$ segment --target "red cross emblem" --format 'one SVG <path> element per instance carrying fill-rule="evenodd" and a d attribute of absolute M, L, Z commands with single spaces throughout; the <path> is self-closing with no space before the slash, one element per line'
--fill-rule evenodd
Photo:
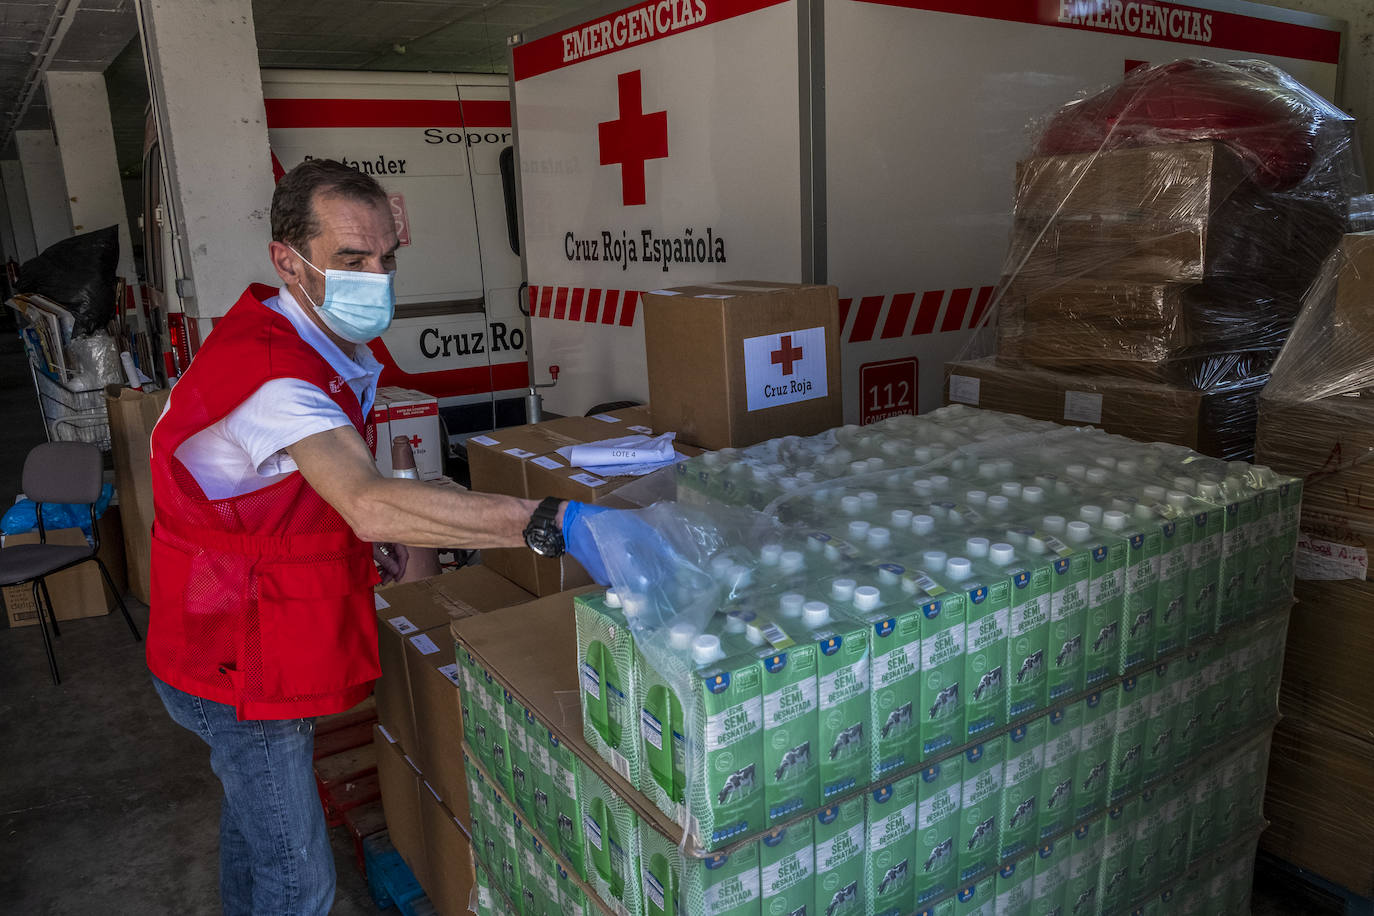
<path fill-rule="evenodd" d="M 770 354 L 771 363 L 775 365 L 782 365 L 782 375 L 792 375 L 794 370 L 794 363 L 800 360 L 804 354 L 801 347 L 793 347 L 791 335 L 783 335 L 780 344 L 780 348 Z"/>
<path fill-rule="evenodd" d="M 412 435 L 409 440 L 409 442 L 413 449 L 418 450 L 423 439 L 417 435 Z"/>
<path fill-rule="evenodd" d="M 646 201 L 645 178 L 645 164 L 648 159 L 668 158 L 667 111 L 643 113 L 641 71 L 637 70 L 618 75 L 619 119 L 599 123 L 600 165 L 621 165 L 622 197 L 624 206 L 644 205 Z"/>

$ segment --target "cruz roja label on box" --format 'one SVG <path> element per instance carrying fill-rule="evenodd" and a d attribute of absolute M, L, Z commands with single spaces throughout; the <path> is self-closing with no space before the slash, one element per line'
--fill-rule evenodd
<path fill-rule="evenodd" d="M 821 326 L 743 339 L 747 411 L 752 411 L 828 396 L 825 328 Z"/>

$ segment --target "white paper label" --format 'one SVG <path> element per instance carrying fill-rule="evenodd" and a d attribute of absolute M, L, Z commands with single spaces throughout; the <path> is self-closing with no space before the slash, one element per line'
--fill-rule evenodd
<path fill-rule="evenodd" d="M 747 338 L 743 341 L 745 367 L 746 409 L 752 411 L 826 397 L 828 388 L 825 331 L 822 326 Z"/>
<path fill-rule="evenodd" d="M 441 650 L 427 634 L 421 634 L 411 638 L 411 642 L 422 655 L 429 655 L 437 653 Z"/>
<path fill-rule="evenodd" d="M 673 297 L 681 295 L 678 291 L 664 289 L 654 290 L 645 294 L 648 295 L 653 295 L 658 296 Z"/>
<path fill-rule="evenodd" d="M 1367 552 L 1365 548 L 1342 544 L 1314 537 L 1306 533 L 1301 533 L 1298 542 L 1295 568 L 1297 578 L 1309 580 L 1329 580 L 1348 579 L 1367 580 Z"/>
<path fill-rule="evenodd" d="M 559 460 L 546 456 L 541 456 L 533 459 L 531 463 L 543 468 L 551 470 L 557 470 L 565 466 L 558 461 Z"/>
<path fill-rule="evenodd" d="M 404 616 L 398 616 L 393 618 L 389 619 L 388 623 L 401 635 L 407 635 L 418 631 L 418 627 L 411 622 Z"/>
<path fill-rule="evenodd" d="M 442 674 L 456 687 L 461 687 L 461 676 L 456 663 L 439 667 L 437 670 Z"/>
<path fill-rule="evenodd" d="M 1065 391 L 1063 418 L 1067 420 L 1097 424 L 1101 424 L 1102 406 L 1103 395 L 1097 393 L 1078 391 Z"/>
<path fill-rule="evenodd" d="M 570 480 L 588 487 L 593 488 L 599 487 L 605 484 L 605 480 L 586 473 L 580 473 L 569 476 Z"/>
<path fill-rule="evenodd" d="M 494 446 L 499 444 L 498 440 L 488 436 L 482 435 L 470 437 L 469 442 L 474 442 L 486 446 Z"/>
<path fill-rule="evenodd" d="M 979 404 L 981 379 L 974 377 L 952 374 L 949 378 L 949 397 L 950 401 L 976 406 Z"/>
<path fill-rule="evenodd" d="M 527 450 L 515 447 L 504 450 L 504 453 L 521 460 L 533 457 L 535 453 Z"/>
<path fill-rule="evenodd" d="M 379 594 L 374 594 L 374 601 L 376 610 L 381 610 L 389 608 L 390 604 Z"/>
<path fill-rule="evenodd" d="M 636 425 L 628 427 L 629 430 L 644 435 L 652 435 L 652 430 L 649 426 Z"/>
<path fill-rule="evenodd" d="M 393 744 L 395 743 L 395 739 L 385 727 L 379 724 L 378 729 L 388 742 Z"/>
<path fill-rule="evenodd" d="M 592 418 L 609 424 L 616 424 L 620 422 L 618 419 L 607 414 L 595 414 Z"/>

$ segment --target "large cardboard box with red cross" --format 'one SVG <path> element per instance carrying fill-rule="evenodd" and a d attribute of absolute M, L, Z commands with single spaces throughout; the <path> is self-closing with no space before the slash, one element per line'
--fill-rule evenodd
<path fill-rule="evenodd" d="M 392 475 L 392 441 L 399 436 L 404 436 L 412 448 L 419 479 L 432 480 L 443 475 L 443 456 L 448 444 L 443 438 L 437 399 L 426 393 L 396 386 L 384 386 L 377 390 L 371 413 L 371 419 L 376 431 L 376 442 L 371 443 L 378 468 L 384 476 Z"/>
<path fill-rule="evenodd" d="M 990 311 L 1009 241 L 1016 162 L 1028 153 L 1027 126 L 1082 91 L 1116 82 L 1131 65 L 1187 57 L 1268 59 L 1328 98 L 1335 98 L 1344 22 L 1237 0 L 1144 1 L 1078 0 L 648 0 L 597 16 L 580 14 L 512 40 L 510 69 L 535 382 L 550 382 L 549 366 L 559 366 L 557 386 L 543 392 L 548 408 L 575 415 L 608 400 L 648 400 L 643 294 L 647 291 L 752 277 L 838 286 L 843 412 L 845 422 L 868 422 L 941 404 L 944 364 L 959 355 Z"/>

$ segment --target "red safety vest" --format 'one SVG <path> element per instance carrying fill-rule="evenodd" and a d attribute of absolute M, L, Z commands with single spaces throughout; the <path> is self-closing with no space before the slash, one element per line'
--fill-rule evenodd
<path fill-rule="evenodd" d="M 281 315 L 262 304 L 277 290 L 255 283 L 217 324 L 171 393 L 168 408 L 151 435 L 151 467 L 155 514 L 152 538 L 150 618 L 147 637 L 147 661 L 152 672 L 173 687 L 206 699 L 235 706 L 240 719 L 276 719 L 323 715 L 346 710 L 366 698 L 379 671 L 373 590 L 378 578 L 369 547 L 296 471 L 267 487 L 242 496 L 211 501 L 174 453 L 188 438 L 222 419 L 267 381 L 279 378 L 299 378 L 323 390 L 343 409 L 361 435 L 368 435 L 360 406 L 351 388 Z"/>

